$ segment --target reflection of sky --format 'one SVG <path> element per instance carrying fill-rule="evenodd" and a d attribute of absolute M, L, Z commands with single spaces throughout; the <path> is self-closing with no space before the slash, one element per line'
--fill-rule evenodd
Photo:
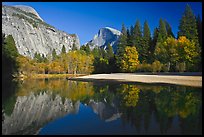
<path fill-rule="evenodd" d="M 140 132 L 138 133 L 138 129 L 137 129 L 129 124 L 123 124 L 120 118 L 116 120 L 109 122 L 105 122 L 105 120 L 101 120 L 97 114 L 93 112 L 92 108 L 89 107 L 82 104 L 80 104 L 79 112 L 76 114 L 69 114 L 66 116 L 62 118 L 60 118 L 50 123 L 43 127 L 41 131 L 38 133 L 41 135 L 61 135 L 59 134 L 73 135 L 82 134 L 80 135 L 89 134 L 126 134 L 126 135 L 130 134 L 161 134 L 160 128 L 155 118 L 155 114 L 151 115 L 148 131 L 147 132 L 144 128 L 144 120 L 141 121 L 140 130 Z M 172 125 L 165 134 L 180 134 L 180 130 L 178 121 L 178 117 L 176 116 L 173 120 Z"/>
<path fill-rule="evenodd" d="M 92 108 L 89 107 L 82 104 L 80 104 L 79 113 L 77 114 L 71 114 L 64 117 L 56 120 L 46 125 L 39 133 L 40 135 L 47 134 L 131 134 L 135 133 L 135 132 L 134 128 L 131 128 L 130 125 L 123 126 L 120 119 L 118 119 L 114 121 L 108 122 L 103 121 L 105 120 L 100 120 L 99 116 L 93 112 Z"/>

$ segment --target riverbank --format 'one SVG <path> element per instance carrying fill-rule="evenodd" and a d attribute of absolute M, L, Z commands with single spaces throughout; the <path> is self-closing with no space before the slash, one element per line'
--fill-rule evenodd
<path fill-rule="evenodd" d="M 191 73 L 187 72 L 189 73 L 161 73 L 157 74 L 147 73 L 121 73 L 103 74 L 98 74 L 83 76 L 76 77 L 70 78 L 69 79 L 73 80 L 92 81 L 110 81 L 129 82 L 133 82 L 152 83 L 159 83 L 172 84 L 189 86 L 198 87 L 202 87 L 202 73 Z"/>
<path fill-rule="evenodd" d="M 74 77 L 85 76 L 85 74 L 74 74 L 76 75 L 72 74 L 32 74 L 28 76 L 26 75 L 21 75 L 18 77 L 15 78 L 18 79 L 22 79 L 20 80 L 29 79 L 36 79 L 51 78 L 70 78 Z"/>

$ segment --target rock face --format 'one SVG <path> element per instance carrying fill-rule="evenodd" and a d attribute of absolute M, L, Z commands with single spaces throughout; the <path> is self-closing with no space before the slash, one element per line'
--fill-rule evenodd
<path fill-rule="evenodd" d="M 91 47 L 89 48 L 92 49 L 96 47 L 100 47 L 106 49 L 109 42 L 110 44 L 113 48 L 114 53 L 115 52 L 117 48 L 117 45 L 119 37 L 121 34 L 121 32 L 115 29 L 108 27 L 104 27 L 106 28 L 102 28 L 97 32 L 99 33 L 95 35 L 93 39 L 93 40 L 90 41 L 85 44 L 87 44 Z"/>
<path fill-rule="evenodd" d="M 58 94 L 53 100 L 52 94 L 49 94 L 45 92 L 43 94 L 42 92 L 38 95 L 34 95 L 34 93 L 33 93 L 28 96 L 20 96 L 18 97 L 13 110 L 12 114 L 8 117 L 4 112 L 2 116 L 3 117 L 2 126 L 2 133 L 3 135 L 18 134 L 38 134 L 38 133 L 43 126 L 49 122 L 57 118 L 62 117 L 66 115 L 71 113 L 75 114 L 78 113 L 79 109 L 80 102 L 78 101 L 74 104 L 70 99 L 66 98 L 65 97 L 65 101 L 62 101 L 62 99 Z"/>
<path fill-rule="evenodd" d="M 78 36 L 75 34 L 68 34 L 62 31 L 58 30 L 52 26 L 43 21 L 36 11 L 31 7 L 25 6 L 7 6 L 3 5 L 2 8 L 2 31 L 6 36 L 11 34 L 13 36 L 18 51 L 21 55 L 28 56 L 32 58 L 34 57 L 35 52 L 39 53 L 42 55 L 46 56 L 52 53 L 53 49 L 55 49 L 57 54 L 61 53 L 62 46 L 64 45 L 66 49 L 67 53 L 71 48 L 72 50 L 73 45 L 75 44 L 77 48 L 80 48 L 80 44 Z"/>
<path fill-rule="evenodd" d="M 93 100 L 90 100 L 89 105 L 93 110 L 94 112 L 95 113 L 99 115 L 100 119 L 105 121 L 106 122 L 114 121 L 115 120 L 121 117 L 122 113 L 121 112 L 120 113 L 118 109 L 118 105 L 117 101 L 112 102 L 112 103 L 110 106 L 107 102 L 106 104 L 106 101 L 101 102 L 97 102 Z"/>

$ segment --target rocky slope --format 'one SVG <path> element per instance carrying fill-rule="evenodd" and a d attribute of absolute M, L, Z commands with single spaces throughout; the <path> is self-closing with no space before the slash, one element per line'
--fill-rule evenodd
<path fill-rule="evenodd" d="M 108 43 L 110 43 L 110 44 L 113 48 L 114 52 L 116 51 L 117 47 L 118 40 L 120 35 L 121 35 L 121 32 L 115 29 L 108 27 L 104 27 L 106 28 L 102 28 L 98 31 L 98 35 L 97 33 L 92 40 L 86 43 L 87 44 L 91 47 L 89 48 L 92 49 L 96 47 L 101 47 L 105 49 L 107 48 Z"/>
<path fill-rule="evenodd" d="M 43 21 L 41 17 L 38 14 L 32 7 L 26 6 L 9 6 L 3 5 L 2 8 L 2 33 L 4 33 L 7 35 L 11 34 L 14 38 L 18 52 L 22 55 L 32 57 L 34 56 L 35 52 L 46 55 L 51 54 L 53 49 L 55 49 L 58 55 L 60 53 L 63 45 L 65 46 L 66 50 L 67 51 L 71 49 L 72 49 L 73 45 L 75 44 L 77 48 L 80 48 L 80 44 L 78 36 L 75 34 L 68 34 L 64 32 L 57 29 Z"/>
<path fill-rule="evenodd" d="M 65 97 L 65 102 L 58 94 L 54 99 L 52 94 L 49 94 L 45 92 L 43 93 L 38 94 L 40 95 L 36 95 L 33 93 L 28 96 L 20 96 L 18 97 L 13 110 L 12 114 L 8 117 L 4 112 L 2 115 L 2 133 L 3 135 L 14 134 L 38 134 L 38 133 L 43 126 L 49 122 L 66 115 L 72 113 L 76 114 L 79 110 L 79 106 L 80 102 L 78 101 L 74 104 L 70 99 L 66 98 Z"/>

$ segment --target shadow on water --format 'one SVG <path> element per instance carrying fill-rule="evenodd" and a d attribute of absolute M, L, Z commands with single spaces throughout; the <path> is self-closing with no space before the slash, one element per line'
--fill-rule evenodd
<path fill-rule="evenodd" d="M 196 88 L 184 86 L 166 85 L 158 85 L 126 83 L 116 83 L 118 82 L 108 83 L 88 82 L 72 81 L 64 79 L 37 79 L 33 80 L 28 80 L 20 82 L 15 82 L 11 84 L 6 83 L 3 89 L 2 97 L 3 107 L 2 118 L 3 116 L 2 127 L 2 134 L 202 134 L 202 88 Z M 84 125 L 82 121 L 87 121 L 89 124 Z M 96 129 L 100 124 L 100 128 Z"/>

